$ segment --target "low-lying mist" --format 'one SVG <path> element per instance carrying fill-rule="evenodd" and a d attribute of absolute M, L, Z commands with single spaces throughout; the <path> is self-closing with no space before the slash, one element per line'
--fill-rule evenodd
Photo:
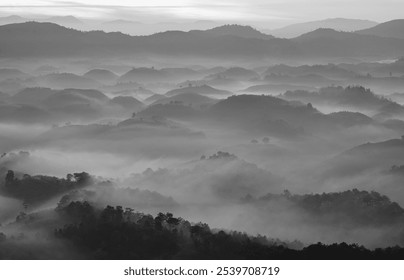
<path fill-rule="evenodd" d="M 294 249 L 320 242 L 327 244 L 345 242 L 363 245 L 370 249 L 404 245 L 404 190 L 401 186 L 404 161 L 404 141 L 400 138 L 404 133 L 404 107 L 399 93 L 388 96 L 402 84 L 397 77 L 389 77 L 391 69 L 402 69 L 400 60 L 378 63 L 342 63 L 314 65 L 288 65 L 265 61 L 256 62 L 241 58 L 245 63 L 211 58 L 207 63 L 198 57 L 191 66 L 185 57 L 176 61 L 157 56 L 140 60 L 107 58 L 93 60 L 89 58 L 7 60 L 0 73 L 0 258 L 89 258 L 82 250 L 68 245 L 84 238 L 87 230 L 79 225 L 83 218 L 89 227 L 103 225 L 106 213 L 112 217 L 115 210 L 129 220 L 109 221 L 112 225 L 152 231 L 150 225 L 158 232 L 166 227 L 171 234 L 179 234 L 190 244 L 199 238 L 189 239 L 208 224 L 210 234 L 246 234 L 256 237 L 263 244 L 279 244 Z M 96 258 L 106 258 L 102 250 L 95 250 Z"/>

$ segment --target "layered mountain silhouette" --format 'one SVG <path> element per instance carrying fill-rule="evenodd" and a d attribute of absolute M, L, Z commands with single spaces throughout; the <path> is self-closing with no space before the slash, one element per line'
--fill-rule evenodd
<path fill-rule="evenodd" d="M 300 23 L 289 25 L 278 29 L 268 30 L 265 31 L 277 37 L 286 38 L 293 38 L 320 28 L 328 28 L 337 30 L 342 31 L 350 32 L 370 28 L 375 26 L 379 23 L 373 21 L 356 19 L 334 18 L 322 20 Z"/>
<path fill-rule="evenodd" d="M 0 25 L 10 24 L 17 23 L 21 23 L 26 22 L 31 20 L 28 19 L 20 16 L 14 15 L 9 15 L 11 16 L 1 17 L 0 18 Z"/>
<path fill-rule="evenodd" d="M 373 35 L 381 37 L 404 39 L 404 19 L 396 19 L 398 20 L 394 20 L 379 24 L 373 27 L 367 29 L 356 31 L 356 33 L 360 34 Z"/>
<path fill-rule="evenodd" d="M 198 32 L 169 31 L 147 36 L 131 36 L 120 33 L 107 33 L 100 31 L 83 32 L 66 28 L 50 23 L 27 22 L 0 26 L 0 36 L 1 40 L 0 57 L 66 57 L 87 55 L 91 57 L 103 55 L 115 56 L 140 55 L 186 56 L 191 55 L 197 57 L 219 57 L 224 59 L 233 58 L 241 59 L 246 58 L 285 58 L 336 57 L 384 57 L 401 56 L 404 48 L 404 40 L 345 32 L 340 32 L 330 29 L 320 29 L 303 35 L 292 40 L 273 38 L 257 38 L 257 33 L 245 27 L 232 26 L 231 30 L 235 29 L 240 30 L 240 35 L 229 35 L 237 32 L 225 32 L 220 29 L 214 29 Z"/>

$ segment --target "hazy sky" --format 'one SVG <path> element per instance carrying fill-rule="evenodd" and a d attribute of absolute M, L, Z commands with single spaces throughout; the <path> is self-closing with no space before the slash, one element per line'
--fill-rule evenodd
<path fill-rule="evenodd" d="M 2 16 L 14 14 L 25 16 L 52 15 L 70 15 L 98 19 L 128 19 L 153 22 L 166 21 L 201 20 L 211 20 L 235 22 L 248 22 L 286 24 L 297 22 L 338 17 L 376 20 L 380 22 L 403 17 L 404 0 L 250 0 L 246 1 L 226 0 L 78 0 L 72 1 L 50 0 L 0 0 L 0 12 Z"/>

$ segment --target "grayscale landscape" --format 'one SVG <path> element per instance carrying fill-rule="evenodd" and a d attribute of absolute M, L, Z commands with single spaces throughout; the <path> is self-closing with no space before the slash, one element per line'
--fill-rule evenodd
<path fill-rule="evenodd" d="M 369 5 L 373 12 L 343 12 L 353 1 L 328 1 L 311 11 L 309 6 L 298 13 L 272 1 L 253 0 L 250 4 L 225 1 L 220 5 L 188 1 L 186 5 L 157 3 L 146 7 L 137 4 L 107 5 L 84 1 L 36 1 L 32 7 L 21 0 L 15 5 L 0 5 L 0 259 L 404 259 L 404 20 L 385 7 L 381 17 L 376 6 Z M 399 10 L 404 5 L 393 1 L 390 9 Z M 341 4 L 333 13 L 327 14 L 326 8 Z M 302 5 L 302 1 L 287 0 L 296 4 L 296 9 Z M 265 11 L 274 15 L 264 19 Z"/>

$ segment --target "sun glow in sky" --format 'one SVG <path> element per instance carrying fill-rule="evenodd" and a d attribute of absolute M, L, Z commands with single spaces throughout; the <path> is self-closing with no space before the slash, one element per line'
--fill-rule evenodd
<path fill-rule="evenodd" d="M 228 0 L 119 0 L 76 0 L 72 1 L 52 0 L 0 0 L 0 15 L 5 16 L 15 14 L 22 16 L 61 16 L 72 15 L 78 17 L 102 19 L 127 19 L 153 22 L 192 20 L 209 20 L 243 22 L 268 22 L 289 23 L 339 17 L 375 20 L 380 22 L 402 17 L 402 12 L 404 8 L 404 1 L 400 0 L 250 0 L 246 1 Z"/>

